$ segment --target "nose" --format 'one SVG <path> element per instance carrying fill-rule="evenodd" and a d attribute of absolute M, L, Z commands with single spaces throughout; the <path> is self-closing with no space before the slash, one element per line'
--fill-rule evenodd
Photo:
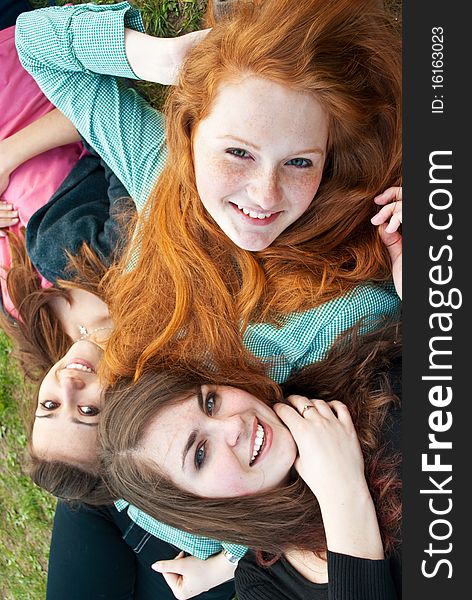
<path fill-rule="evenodd" d="M 240 439 L 244 437 L 245 427 L 244 422 L 239 415 L 234 415 L 220 420 L 219 424 L 219 428 L 222 435 L 226 444 L 232 447 L 236 446 L 240 440 Z"/>
<path fill-rule="evenodd" d="M 58 375 L 60 386 L 64 392 L 67 396 L 72 397 L 74 393 L 84 389 L 87 384 L 78 375 L 74 374 L 75 375 L 65 374 L 62 370 Z"/>
<path fill-rule="evenodd" d="M 250 199 L 254 204 L 254 208 L 260 208 L 267 211 L 273 211 L 280 207 L 282 199 L 282 195 L 280 185 L 277 169 L 272 168 L 260 169 L 255 173 L 253 181 L 249 185 L 247 189 L 248 195 Z"/>

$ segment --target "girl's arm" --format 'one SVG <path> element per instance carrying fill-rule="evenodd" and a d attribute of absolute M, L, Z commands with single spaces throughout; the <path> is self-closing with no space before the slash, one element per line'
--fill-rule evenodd
<path fill-rule="evenodd" d="M 190 50 L 208 34 L 208 29 L 194 32 L 175 38 L 158 38 L 127 28 L 125 32 L 125 49 L 128 61 L 136 76 L 140 79 L 167 85 L 171 85 L 176 83 L 181 65 Z"/>
<path fill-rule="evenodd" d="M 308 399 L 301 396 L 289 396 L 292 407 L 278 403 L 274 409 L 290 430 L 298 446 L 299 456 L 294 466 L 316 497 L 320 505 L 327 542 L 328 556 L 327 574 L 320 567 L 320 559 L 315 556 L 311 564 L 309 554 L 295 549 L 287 554 L 287 559 L 308 581 L 321 582 L 327 578 L 330 598 L 348 600 L 395 600 L 397 595 L 389 563 L 384 557 L 382 542 L 374 505 L 365 480 L 363 458 L 356 432 L 347 407 L 342 403 Z M 310 573 L 321 573 L 321 579 L 311 578 Z M 241 600 L 250 599 L 252 594 L 243 593 Z"/>
<path fill-rule="evenodd" d="M 77 131 L 70 121 L 59 110 L 54 109 L 11 136 L 0 141 L 0 195 L 7 188 L 11 173 L 26 161 L 38 155 L 51 149 L 81 140 Z"/>
<path fill-rule="evenodd" d="M 384 559 L 382 542 L 374 505 L 365 479 L 363 458 L 356 432 L 347 407 L 342 402 L 333 402 L 327 403 L 322 400 L 309 400 L 301 395 L 288 397 L 295 409 L 285 405 L 276 405 L 276 412 L 289 428 L 298 446 L 299 456 L 295 464 L 296 469 L 315 495 L 320 505 L 327 541 L 327 547 L 329 551 L 370 559 Z M 305 406 L 311 407 L 304 411 Z"/>

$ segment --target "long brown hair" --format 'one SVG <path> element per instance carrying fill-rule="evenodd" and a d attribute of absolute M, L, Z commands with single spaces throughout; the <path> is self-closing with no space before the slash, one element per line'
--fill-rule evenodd
<path fill-rule="evenodd" d="M 311 308 L 340 295 L 365 280 L 384 281 L 390 277 L 388 257 L 369 219 L 375 212 L 372 197 L 400 180 L 401 74 L 400 42 L 397 30 L 371 0 L 307 0 L 294 4 L 292 0 L 267 0 L 254 6 L 244 2 L 238 14 L 217 26 L 191 54 L 183 68 L 179 85 L 170 92 L 166 108 L 169 159 L 141 216 L 133 246 L 119 267 L 109 273 L 107 299 L 116 327 L 103 362 L 108 380 L 139 375 L 147 368 L 165 366 L 208 354 L 221 372 L 238 371 L 251 360 L 242 343 L 241 332 L 250 321 L 279 321 L 282 315 Z M 304 215 L 282 233 L 271 246 L 260 252 L 248 252 L 236 246 L 220 229 L 204 209 L 197 192 L 192 157 L 192 139 L 197 124 L 209 114 L 219 86 L 249 73 L 315 95 L 329 116 L 328 152 L 322 181 L 315 199 Z M 138 256 L 134 270 L 126 269 L 130 256 Z"/>
<path fill-rule="evenodd" d="M 154 518 L 191 533 L 240 544 L 277 555 L 294 546 L 320 553 L 327 549 L 319 506 L 311 491 L 301 478 L 294 472 L 289 483 L 275 490 L 249 496 L 233 498 L 204 498 L 179 489 L 161 472 L 153 461 L 144 459 L 138 449 L 152 418 L 164 407 L 173 405 L 194 393 L 202 383 L 220 383 L 220 378 L 210 372 L 207 380 L 199 380 L 191 373 L 186 378 L 182 372 L 146 372 L 136 383 L 123 381 L 107 391 L 105 408 L 99 426 L 100 456 L 105 478 L 112 494 L 125 499 Z M 276 396 L 263 398 L 268 404 L 281 399 L 282 395 L 295 392 L 327 400 L 342 400 L 350 408 L 364 454 L 366 475 L 375 502 L 386 552 L 391 551 L 398 541 L 400 517 L 399 479 L 398 472 L 399 458 L 386 443 L 383 435 L 390 424 L 398 399 L 392 388 L 389 371 L 400 353 L 397 325 L 380 332 L 367 335 L 352 334 L 337 342 L 325 360 L 308 367 L 288 381 Z M 249 383 L 245 388 L 252 393 L 253 389 Z M 274 525 L 278 533 L 274 537 Z"/>
<path fill-rule="evenodd" d="M 44 459 L 37 456 L 31 442 L 39 387 L 45 375 L 66 353 L 73 342 L 63 329 L 61 323 L 50 306 L 51 299 L 59 297 L 69 300 L 69 290 L 79 288 L 101 296 L 100 283 L 106 268 L 89 246 L 84 243 L 75 256 L 68 254 L 67 273 L 74 279 L 68 280 L 59 280 L 54 287 L 43 289 L 37 272 L 28 256 L 23 231 L 18 236 L 8 232 L 12 263 L 6 278 L 7 290 L 20 318 L 15 320 L 0 311 L 0 326 L 13 342 L 13 352 L 26 378 L 36 385 L 28 406 L 21 406 L 21 414 L 27 430 L 29 459 L 28 472 L 34 483 L 58 497 L 65 499 L 93 504 L 102 504 L 110 500 L 108 492 L 96 470 L 64 462 Z"/>

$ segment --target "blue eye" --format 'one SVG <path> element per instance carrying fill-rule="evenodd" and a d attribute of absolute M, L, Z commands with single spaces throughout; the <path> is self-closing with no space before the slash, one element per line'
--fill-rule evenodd
<path fill-rule="evenodd" d="M 250 158 L 250 156 L 248 152 L 240 148 L 228 148 L 227 150 L 226 148 L 226 153 L 230 154 L 236 157 L 246 159 L 246 158 Z"/>
<path fill-rule="evenodd" d="M 294 166 L 298 168 L 308 168 L 312 166 L 313 164 L 311 160 L 303 158 L 295 158 L 290 160 L 285 163 L 289 166 Z"/>
<path fill-rule="evenodd" d="M 216 401 L 216 394 L 214 393 L 209 393 L 206 398 L 205 401 L 205 412 L 210 416 L 212 416 L 215 409 Z"/>
<path fill-rule="evenodd" d="M 201 444 L 197 449 L 195 453 L 195 459 L 194 457 L 195 466 L 197 470 L 201 469 L 204 463 L 206 455 L 205 446 L 205 444 Z"/>

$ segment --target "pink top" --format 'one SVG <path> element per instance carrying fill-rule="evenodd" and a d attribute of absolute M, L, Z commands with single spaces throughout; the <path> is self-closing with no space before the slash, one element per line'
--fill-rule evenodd
<path fill-rule="evenodd" d="M 8 187 L 2 195 L 2 199 L 12 204 L 19 213 L 19 223 L 9 229 L 17 233 L 22 226 L 26 226 L 32 214 L 48 201 L 61 184 L 84 151 L 82 144 L 74 143 L 44 153 L 26 162 L 12 173 Z M 53 106 L 42 93 L 34 80 L 23 68 L 18 59 L 14 39 L 15 26 L 0 31 L 0 140 L 10 136 L 52 110 Z M 6 289 L 5 273 L 12 262 L 7 238 L 0 238 L 0 282 L 4 308 L 15 318 L 19 318 Z M 42 287 L 48 287 L 52 284 L 40 276 Z"/>

